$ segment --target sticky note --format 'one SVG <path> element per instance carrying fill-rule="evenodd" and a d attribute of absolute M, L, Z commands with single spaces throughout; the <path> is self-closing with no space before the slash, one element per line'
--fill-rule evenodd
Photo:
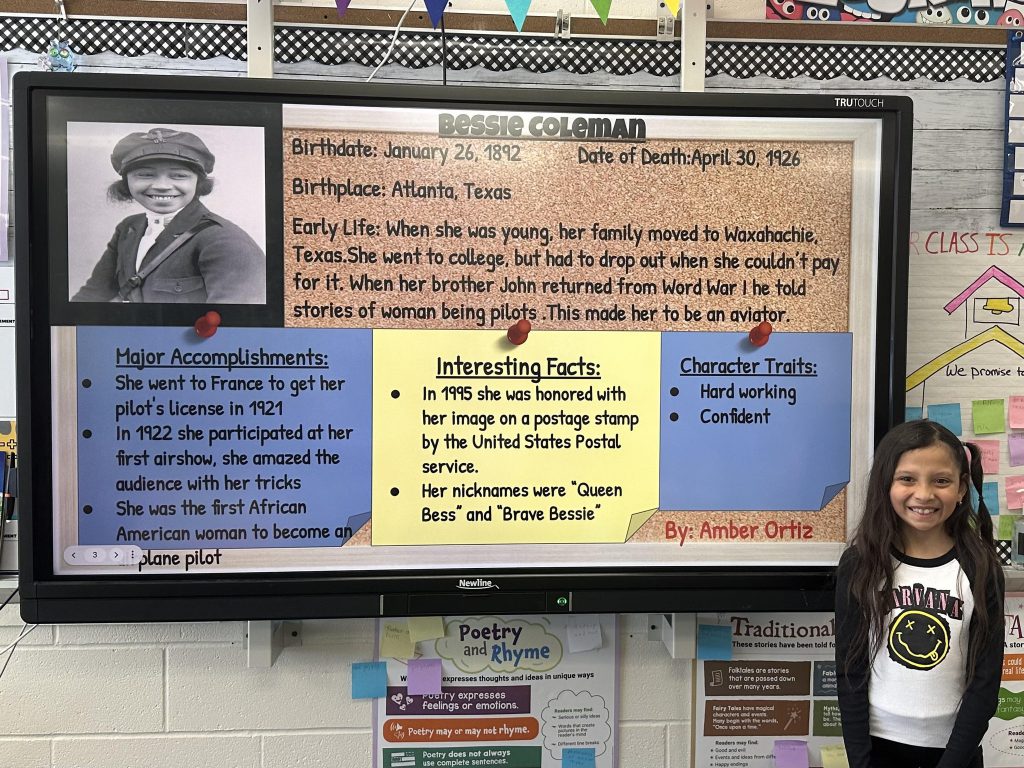
<path fill-rule="evenodd" d="M 707 660 L 732 660 L 732 630 L 731 625 L 710 625 L 700 624 L 697 630 L 697 658 Z"/>
<path fill-rule="evenodd" d="M 1004 481 L 1006 503 L 1007 509 L 1024 509 L 1024 476 L 1007 476 Z"/>
<path fill-rule="evenodd" d="M 952 403 L 950 404 L 931 404 L 927 406 L 927 418 L 940 424 L 948 428 L 954 434 L 959 436 L 963 434 L 960 403 Z"/>
<path fill-rule="evenodd" d="M 1016 395 L 1009 396 L 1008 409 L 1008 423 L 1010 428 L 1020 429 L 1024 428 L 1024 396 Z"/>
<path fill-rule="evenodd" d="M 773 751 L 775 768 L 809 768 L 809 754 L 806 741 L 798 740 L 775 740 Z"/>
<path fill-rule="evenodd" d="M 984 482 L 982 486 L 984 500 L 987 510 L 990 515 L 998 515 L 1000 511 L 1000 501 L 997 481 L 991 482 Z M 976 509 L 978 508 L 978 498 L 976 490 L 972 486 L 970 489 L 972 501 Z"/>
<path fill-rule="evenodd" d="M 972 407 L 973 421 L 975 434 L 992 434 L 1005 432 L 1004 399 L 999 399 L 973 400 Z"/>
<path fill-rule="evenodd" d="M 440 617 L 409 617 L 407 620 L 407 628 L 412 642 L 414 643 L 420 640 L 436 639 L 444 636 L 445 631 L 443 619 Z"/>
<path fill-rule="evenodd" d="M 415 645 L 410 636 L 409 628 L 404 620 L 382 621 L 381 628 L 379 652 L 381 656 L 402 659 L 407 659 L 413 656 L 415 652 Z"/>
<path fill-rule="evenodd" d="M 1019 519 L 1019 515 L 1000 515 L 997 519 L 995 539 L 1002 541 L 1011 541 L 1013 537 L 1014 522 Z"/>
<path fill-rule="evenodd" d="M 820 747 L 821 756 L 823 768 L 849 768 L 849 764 L 844 745 L 842 744 L 835 744 Z"/>
<path fill-rule="evenodd" d="M 574 615 L 569 615 L 567 629 L 567 643 L 569 652 L 576 653 L 599 649 L 604 645 L 599 620 L 593 617 Z"/>
<path fill-rule="evenodd" d="M 441 693 L 442 681 L 442 667 L 440 658 L 409 659 L 407 674 L 407 685 L 408 693 L 412 695 L 437 695 Z"/>
<path fill-rule="evenodd" d="M 905 421 L 911 421 L 918 420 L 923 418 L 923 407 L 911 407 L 909 406 L 905 408 Z"/>
<path fill-rule="evenodd" d="M 1024 466 L 1024 433 L 1011 433 L 1008 437 L 1009 461 L 1009 466 Z"/>
<path fill-rule="evenodd" d="M 561 768 L 595 768 L 596 762 L 596 750 L 592 748 L 562 748 L 562 755 Z"/>
<path fill-rule="evenodd" d="M 1000 473 L 1000 454 L 1001 444 L 999 440 L 971 440 L 978 447 L 981 453 L 982 465 L 983 471 L 987 475 Z"/>
<path fill-rule="evenodd" d="M 387 678 L 386 662 L 358 662 L 352 664 L 352 698 L 356 699 L 379 698 L 386 696 Z"/>

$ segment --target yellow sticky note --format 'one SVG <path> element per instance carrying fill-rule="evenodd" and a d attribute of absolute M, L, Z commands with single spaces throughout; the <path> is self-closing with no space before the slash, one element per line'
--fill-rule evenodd
<path fill-rule="evenodd" d="M 511 346 L 501 331 L 434 331 L 376 330 L 373 337 L 373 545 L 623 543 L 636 513 L 649 513 L 658 507 L 660 337 L 656 332 L 532 332 L 522 346 Z"/>
<path fill-rule="evenodd" d="M 823 768 L 849 768 L 849 764 L 844 745 L 840 744 L 834 744 L 821 747 L 821 755 Z"/>
<path fill-rule="evenodd" d="M 1005 433 L 1005 415 L 1003 399 L 973 400 L 972 409 L 975 434 Z"/>
<path fill-rule="evenodd" d="M 405 620 L 382 621 L 381 628 L 379 651 L 381 657 L 388 657 L 400 659 L 407 659 L 413 657 L 415 650 L 415 645 L 411 638 L 409 630 Z"/>
<path fill-rule="evenodd" d="M 412 642 L 414 643 L 420 640 L 434 639 L 443 637 L 445 632 L 443 620 L 441 617 L 409 617 L 407 620 L 408 631 Z"/>

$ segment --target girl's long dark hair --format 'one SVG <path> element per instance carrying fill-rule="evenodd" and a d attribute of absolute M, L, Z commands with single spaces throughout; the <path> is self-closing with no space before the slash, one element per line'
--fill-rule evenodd
<path fill-rule="evenodd" d="M 890 431 L 878 446 L 870 473 L 864 515 L 851 542 L 858 555 L 849 580 L 851 599 L 861 606 L 862 620 L 857 624 L 847 661 L 872 659 L 882 646 L 892 605 L 894 566 L 892 551 L 903 548 L 900 535 L 900 521 L 890 501 L 890 490 L 900 457 L 906 452 L 941 444 L 947 447 L 958 466 L 961 480 L 968 478 L 977 491 L 978 509 L 974 509 L 969 491 L 945 524 L 945 528 L 953 539 L 958 557 L 974 564 L 975 572 L 972 586 L 974 612 L 970 630 L 972 637 L 987 637 L 997 617 L 989 615 L 990 590 L 998 583 L 1000 564 L 993 537 L 993 527 L 982 493 L 983 470 L 980 451 L 973 443 L 963 443 L 949 430 L 933 421 L 919 420 L 901 424 Z M 967 681 L 973 678 L 981 642 L 971 642 L 967 662 Z"/>

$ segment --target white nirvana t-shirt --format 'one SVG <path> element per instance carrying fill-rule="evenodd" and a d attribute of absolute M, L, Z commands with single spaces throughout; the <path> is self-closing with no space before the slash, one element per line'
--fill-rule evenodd
<path fill-rule="evenodd" d="M 911 745 L 944 748 L 951 733 L 965 687 L 969 626 L 974 607 L 971 585 L 953 551 L 942 557 L 925 561 L 901 555 L 897 560 L 892 593 L 892 609 L 882 645 L 872 664 L 869 689 L 870 731 L 872 736 Z"/>

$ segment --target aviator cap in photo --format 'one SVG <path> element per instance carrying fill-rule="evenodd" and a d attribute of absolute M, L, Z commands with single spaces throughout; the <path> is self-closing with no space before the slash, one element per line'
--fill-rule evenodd
<path fill-rule="evenodd" d="M 114 169 L 119 175 L 123 175 L 129 166 L 141 160 L 152 159 L 178 160 L 197 167 L 207 175 L 212 172 L 215 160 L 214 156 L 199 137 L 191 133 L 167 128 L 154 128 L 146 132 L 134 132 L 121 139 L 114 148 L 111 155 L 111 162 Z"/>

